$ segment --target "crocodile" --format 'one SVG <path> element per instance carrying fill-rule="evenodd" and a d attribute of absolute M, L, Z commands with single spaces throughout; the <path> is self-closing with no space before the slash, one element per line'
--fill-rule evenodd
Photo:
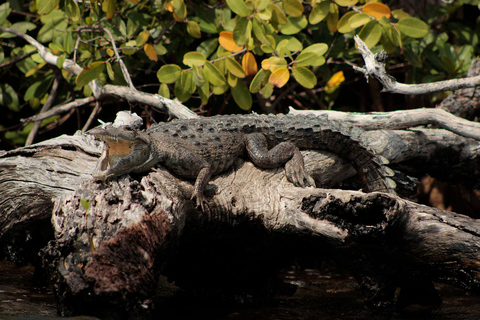
<path fill-rule="evenodd" d="M 363 130 L 330 120 L 326 116 L 304 115 L 268 115 L 250 114 L 248 115 L 227 115 L 189 119 L 177 119 L 170 122 L 155 124 L 145 131 L 132 128 L 127 125 L 117 127 L 110 125 L 93 128 L 88 133 L 105 142 L 104 151 L 92 175 L 97 180 L 102 181 L 132 172 L 137 173 L 147 171 L 159 163 L 182 178 L 195 179 L 194 190 L 191 198 L 196 200 L 196 205 L 204 210 L 206 199 L 203 191 L 213 175 L 226 171 L 238 157 L 247 156 L 259 168 L 275 168 L 284 165 L 287 179 L 296 186 L 301 187 L 315 186 L 313 179 L 306 173 L 301 149 L 323 149 L 331 151 L 348 160 L 357 171 L 362 181 L 366 192 L 383 192 L 394 193 L 394 182 L 389 178 L 391 171 L 386 165 L 387 161 L 376 155 L 360 142 L 359 136 Z"/>

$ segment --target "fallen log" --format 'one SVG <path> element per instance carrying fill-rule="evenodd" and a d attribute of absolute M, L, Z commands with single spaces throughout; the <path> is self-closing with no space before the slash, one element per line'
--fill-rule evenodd
<path fill-rule="evenodd" d="M 65 136 L 29 147 L 0 154 L 0 213 L 0 242 L 4 255 L 17 262 L 32 261 L 39 251 L 42 266 L 53 279 L 61 313 L 65 315 L 87 313 L 105 318 L 147 317 L 158 309 L 159 301 L 174 287 L 197 296 L 240 302 L 260 300 L 271 296 L 282 287 L 274 275 L 297 255 L 316 257 L 329 256 L 348 266 L 366 294 L 367 304 L 378 311 L 390 311 L 416 303 L 435 305 L 440 302 L 432 281 L 444 282 L 478 294 L 480 277 L 478 252 L 480 224 L 476 220 L 457 214 L 428 207 L 388 194 L 316 188 L 295 188 L 286 180 L 282 169 L 260 170 L 248 162 L 239 159 L 231 170 L 214 178 L 208 189 L 208 210 L 201 212 L 190 199 L 193 187 L 192 182 L 179 179 L 161 167 L 143 175 L 127 175 L 104 183 L 97 183 L 90 177 L 100 153 L 99 143 L 81 134 L 71 137 Z M 375 140 L 376 148 L 396 166 L 408 174 L 436 173 L 446 179 L 469 181 L 478 176 L 478 142 L 443 130 L 418 128 L 414 130 L 392 130 L 365 132 L 365 139 Z M 308 171 L 314 176 L 319 186 L 334 187 L 355 173 L 348 163 L 327 152 L 308 151 L 304 153 Z"/>

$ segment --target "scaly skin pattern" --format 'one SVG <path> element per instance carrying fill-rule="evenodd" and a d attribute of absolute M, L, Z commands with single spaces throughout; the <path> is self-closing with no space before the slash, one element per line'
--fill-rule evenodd
<path fill-rule="evenodd" d="M 285 165 L 286 177 L 295 185 L 301 187 L 314 186 L 314 181 L 305 171 L 303 158 L 299 150 L 310 149 L 323 149 L 331 151 L 350 161 L 360 176 L 367 192 L 376 191 L 394 193 L 394 183 L 388 177 L 391 173 L 380 157 L 377 157 L 359 142 L 358 138 L 361 130 L 330 121 L 327 117 L 319 117 L 312 115 L 242 115 L 218 116 L 185 120 L 174 120 L 170 122 L 158 124 L 145 131 L 138 131 L 125 126 L 117 128 L 111 126 L 94 128 L 88 132 L 106 143 L 105 150 L 93 174 L 95 179 L 104 181 L 109 178 L 119 176 L 131 172 L 144 172 L 159 163 L 179 176 L 196 180 L 192 199 L 196 197 L 196 204 L 204 209 L 205 198 L 203 192 L 212 175 L 218 174 L 228 169 L 238 157 L 246 155 L 259 168 L 273 168 Z"/>

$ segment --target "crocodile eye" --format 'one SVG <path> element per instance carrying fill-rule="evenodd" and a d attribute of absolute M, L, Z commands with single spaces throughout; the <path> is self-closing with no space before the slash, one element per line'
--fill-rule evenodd
<path fill-rule="evenodd" d="M 133 128 L 132 128 L 129 126 L 124 126 L 123 129 L 125 131 L 134 131 Z"/>

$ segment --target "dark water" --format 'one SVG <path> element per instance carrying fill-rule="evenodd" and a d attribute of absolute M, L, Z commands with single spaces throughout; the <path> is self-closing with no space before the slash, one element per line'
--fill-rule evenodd
<path fill-rule="evenodd" d="M 413 307 L 401 314 L 390 317 L 375 316 L 363 308 L 363 297 L 355 281 L 349 275 L 322 271 L 314 269 L 299 270 L 293 269 L 283 271 L 282 275 L 285 281 L 298 285 L 297 292 L 292 296 L 281 296 L 266 305 L 245 307 L 239 307 L 227 310 L 212 310 L 210 319 L 241 320 L 263 319 L 268 320 L 290 320 L 345 319 L 349 320 L 372 319 L 419 319 L 476 320 L 480 319 L 480 297 L 466 294 L 461 290 L 443 285 L 437 285 L 443 300 L 442 306 L 436 310 Z M 57 317 L 54 297 L 51 288 L 32 285 L 33 267 L 27 267 L 19 268 L 3 260 L 0 264 L 0 320 L 7 319 L 41 319 L 45 317 Z M 183 314 L 179 314 L 179 319 L 198 319 L 198 315 L 208 315 L 208 310 L 194 310 Z"/>

